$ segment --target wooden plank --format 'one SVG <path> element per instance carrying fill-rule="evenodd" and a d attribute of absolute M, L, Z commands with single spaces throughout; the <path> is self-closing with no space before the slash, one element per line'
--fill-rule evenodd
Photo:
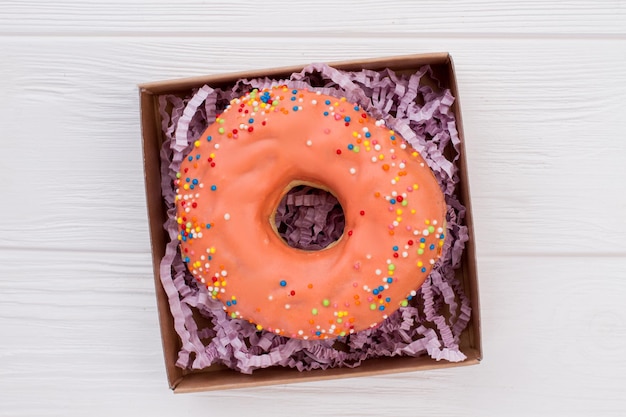
<path fill-rule="evenodd" d="M 1 193 L 12 203 L 5 206 L 0 221 L 0 248 L 7 248 L 146 253 L 149 249 L 141 161 L 138 104 L 136 83 L 171 78 L 310 62 L 407 53 L 411 51 L 450 50 L 456 62 L 463 107 L 479 254 L 577 254 L 618 255 L 626 253 L 626 217 L 616 214 L 626 206 L 626 195 L 613 189 L 626 179 L 626 167 L 622 161 L 626 143 L 619 138 L 626 129 L 626 120 L 620 112 L 626 93 L 626 40 L 603 41 L 443 39 L 414 39 L 376 40 L 364 45 L 360 41 L 310 38 L 281 40 L 280 45 L 270 46 L 266 39 L 204 39 L 75 39 L 4 39 L 0 59 L 11 64 L 0 67 L 0 88 L 4 98 L 0 121 L 7 129 L 0 144 Z"/>
<path fill-rule="evenodd" d="M 579 257 L 481 257 L 480 276 L 485 359 L 479 366 L 383 376 L 176 396 L 168 392 L 161 356 L 148 257 L 134 254 L 105 257 L 98 253 L 85 253 L 77 261 L 75 252 L 25 251 L 4 251 L 0 253 L 0 276 L 11 278 L 0 280 L 0 390 L 3 394 L 0 409 L 8 415 L 57 415 L 60 409 L 71 415 L 110 415 L 140 409 L 142 414 L 163 415 L 185 412 L 192 415 L 209 409 L 216 415 L 253 413 L 260 416 L 276 415 L 276 403 L 286 414 L 321 415 L 328 414 L 363 415 L 364 410 L 374 410 L 380 416 L 398 416 L 418 408 L 426 415 L 436 413 L 453 416 L 482 415 L 538 415 L 547 412 L 571 416 L 610 415 L 626 411 L 626 400 L 622 394 L 626 380 L 624 351 L 626 347 L 626 329 L 623 305 L 626 289 L 623 273 L 626 268 L 626 257 L 595 262 Z"/>
<path fill-rule="evenodd" d="M 276 0 L 260 3 L 250 0 L 240 0 L 236 2 L 209 2 L 198 0 L 187 0 L 176 2 L 165 0 L 154 1 L 142 0 L 104 2 L 97 0 L 63 0 L 52 3 L 42 0 L 4 0 L 0 17 L 0 34 L 9 35 L 55 34 L 89 36 L 111 35 L 214 36 L 255 36 L 259 34 L 287 37 L 313 35 L 330 39 L 354 36 L 383 37 L 414 34 L 429 35 L 454 34 L 533 34 L 542 36 L 549 34 L 597 35 L 601 34 L 624 35 L 626 28 L 626 4 L 618 0 L 591 2 L 579 0 L 549 1 L 536 0 L 501 2 L 490 0 L 458 0 L 442 2 L 435 0 L 421 1 L 418 5 L 409 0 L 394 0 L 383 2 L 340 2 L 329 0 L 319 0 L 313 5 L 300 1 L 285 2 Z"/>

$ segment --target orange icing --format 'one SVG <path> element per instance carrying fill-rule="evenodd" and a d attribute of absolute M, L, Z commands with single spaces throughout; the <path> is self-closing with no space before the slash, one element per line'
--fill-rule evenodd
<path fill-rule="evenodd" d="M 287 336 L 306 339 L 336 338 L 375 326 L 408 301 L 424 281 L 441 253 L 444 237 L 446 207 L 443 195 L 432 173 L 420 155 L 398 135 L 370 117 L 354 103 L 313 92 L 278 87 L 269 90 L 255 91 L 233 101 L 196 142 L 181 167 L 176 184 L 176 202 L 181 254 L 193 276 L 207 287 L 210 295 L 222 301 L 230 317 L 248 320 L 263 329 Z M 346 222 L 344 233 L 338 241 L 320 251 L 306 251 L 289 247 L 276 232 L 274 222 L 275 210 L 285 193 L 297 184 L 308 184 L 333 192 L 343 208 Z"/>

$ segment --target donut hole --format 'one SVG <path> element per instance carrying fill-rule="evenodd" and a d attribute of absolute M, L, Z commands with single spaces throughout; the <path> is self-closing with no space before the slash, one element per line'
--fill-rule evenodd
<path fill-rule="evenodd" d="M 307 185 L 297 185 L 289 190 L 283 197 L 279 204 L 274 217 L 275 226 L 279 236 L 289 247 L 310 251 L 314 251 L 324 249 L 341 238 L 345 225 L 345 215 L 340 203 L 334 195 L 326 190 Z"/>

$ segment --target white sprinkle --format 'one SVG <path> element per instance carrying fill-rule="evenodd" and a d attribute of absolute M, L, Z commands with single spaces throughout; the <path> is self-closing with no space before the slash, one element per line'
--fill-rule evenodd
<path fill-rule="evenodd" d="M 428 229 L 424 229 L 422 233 L 424 237 L 425 236 L 428 236 L 429 234 L 429 233 Z"/>
<path fill-rule="evenodd" d="M 362 130 L 363 132 L 367 132 L 370 130 L 366 127 L 363 127 Z"/>
<path fill-rule="evenodd" d="M 244 130 L 245 126 L 243 123 L 239 125 L 240 130 Z"/>
<path fill-rule="evenodd" d="M 392 179 L 391 182 L 392 185 L 395 185 L 396 184 L 396 180 L 394 179 Z"/>
<path fill-rule="evenodd" d="M 376 275 L 381 275 L 382 273 L 383 272 L 379 269 L 376 269 L 375 272 Z"/>
<path fill-rule="evenodd" d="M 420 166 L 423 167 L 425 166 L 424 163 L 420 163 Z"/>
<path fill-rule="evenodd" d="M 272 301 L 273 300 L 273 296 L 271 295 L 269 295 L 268 298 L 269 301 Z"/>
<path fill-rule="evenodd" d="M 394 220 L 392 224 L 396 227 L 399 225 L 399 222 L 395 220 Z"/>
<path fill-rule="evenodd" d="M 367 258 L 368 260 L 372 258 L 372 255 L 371 254 L 367 254 L 366 256 L 366 260 Z"/>
<path fill-rule="evenodd" d="M 302 103 L 304 101 L 302 100 L 304 99 L 300 98 L 299 97 L 298 102 Z"/>
<path fill-rule="evenodd" d="M 387 284 L 385 284 L 384 287 L 384 289 L 389 289 L 389 285 Z"/>
<path fill-rule="evenodd" d="M 430 259 L 429 262 L 432 266 L 435 262 L 435 260 L 434 259 Z"/>
<path fill-rule="evenodd" d="M 394 197 L 398 197 L 396 196 L 398 195 L 396 191 L 392 191 L 391 195 Z"/>
<path fill-rule="evenodd" d="M 312 142 L 311 140 L 307 140 L 306 143 L 306 145 L 310 147 L 311 145 L 312 147 Z"/>
<path fill-rule="evenodd" d="M 377 159 L 374 155 L 371 159 L 372 162 L 375 163 L 378 161 L 378 157 Z"/>
<path fill-rule="evenodd" d="M 406 144 L 404 143 L 402 143 L 400 147 L 402 149 L 406 149 Z"/>
<path fill-rule="evenodd" d="M 285 306 L 285 309 L 290 309 L 290 305 L 289 304 L 285 304 L 284 308 Z"/>
<path fill-rule="evenodd" d="M 381 146 L 378 144 L 377 143 L 374 147 L 374 148 L 376 151 L 380 151 L 381 150 Z"/>
<path fill-rule="evenodd" d="M 419 235 L 419 232 L 416 230 L 414 230 L 413 233 L 415 236 Z"/>
<path fill-rule="evenodd" d="M 316 94 L 317 95 L 321 95 L 321 91 L 317 91 Z"/>
<path fill-rule="evenodd" d="M 399 166 L 400 169 L 403 169 L 407 166 L 403 163 L 400 163 Z"/>
<path fill-rule="evenodd" d="M 330 106 L 329 109 L 329 111 L 334 111 L 334 107 L 332 106 Z"/>
<path fill-rule="evenodd" d="M 353 175 L 356 174 L 356 169 L 354 168 L 350 168 L 349 172 Z"/>
<path fill-rule="evenodd" d="M 215 149 L 219 149 L 220 147 L 219 143 L 216 143 L 214 146 Z"/>
<path fill-rule="evenodd" d="M 317 104 L 317 100 L 312 100 L 312 104 L 315 105 Z"/>
<path fill-rule="evenodd" d="M 439 227 L 437 230 L 438 233 L 442 233 L 443 232 L 443 228 Z M 433 224 L 436 224 L 436 221 L 433 221 Z"/>
<path fill-rule="evenodd" d="M 433 220 L 432 223 L 433 225 L 437 225 L 437 220 Z"/>
<path fill-rule="evenodd" d="M 402 257 L 404 258 L 408 257 L 408 252 L 404 251 L 403 253 L 402 251 Z"/>
<path fill-rule="evenodd" d="M 304 108 L 302 106 L 298 106 L 298 110 L 302 110 Z"/>
<path fill-rule="evenodd" d="M 185 212 L 188 213 L 190 212 L 190 208 L 186 207 L 188 208 L 185 208 Z"/>
<path fill-rule="evenodd" d="M 231 217 L 229 213 L 225 213 L 227 214 L 224 214 L 224 219 L 226 220 L 230 220 L 230 216 Z"/>
<path fill-rule="evenodd" d="M 221 271 L 221 275 L 224 277 L 228 276 L 227 275 L 227 271 L 226 270 L 222 270 L 224 271 Z"/>
<path fill-rule="evenodd" d="M 197 233 L 197 238 L 202 238 L 203 236 L 201 232 Z"/>
<path fill-rule="evenodd" d="M 303 330 L 299 330 L 298 333 L 298 335 L 303 335 L 304 331 L 303 333 Z"/>
<path fill-rule="evenodd" d="M 416 297 L 416 291 L 414 290 L 412 291 L 411 291 L 410 295 L 414 297 L 415 295 Z"/>

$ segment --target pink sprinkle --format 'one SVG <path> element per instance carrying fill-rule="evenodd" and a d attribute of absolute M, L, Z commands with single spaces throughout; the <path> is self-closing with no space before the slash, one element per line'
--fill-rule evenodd
<path fill-rule="evenodd" d="M 394 227 L 393 224 L 391 224 L 387 227 L 391 230 L 395 228 Z"/>
<path fill-rule="evenodd" d="M 358 285 L 358 283 L 357 282 L 353 282 L 353 287 L 357 287 Z"/>
<path fill-rule="evenodd" d="M 406 230 L 409 231 L 412 229 L 411 226 L 406 226 Z"/>
<path fill-rule="evenodd" d="M 389 210 L 388 208 L 389 211 L 393 211 L 393 206 L 389 206 Z"/>
<path fill-rule="evenodd" d="M 345 302 L 344 305 L 345 307 L 349 307 L 351 305 L 347 302 Z"/>
<path fill-rule="evenodd" d="M 413 190 L 413 188 L 409 186 L 408 188 L 407 186 L 407 191 L 410 192 L 414 191 Z"/>
<path fill-rule="evenodd" d="M 372 296 L 368 296 L 367 301 L 368 299 L 368 303 L 369 302 L 373 301 L 374 298 Z"/>
<path fill-rule="evenodd" d="M 342 118 L 341 115 L 340 115 L 336 113 L 334 116 L 335 120 L 340 120 Z"/>
<path fill-rule="evenodd" d="M 356 262 L 354 265 L 354 269 L 357 270 L 359 270 L 361 266 L 361 263 L 360 262 Z"/>
<path fill-rule="evenodd" d="M 391 159 L 395 159 L 398 157 L 396 155 L 392 155 L 391 158 Z"/>
<path fill-rule="evenodd" d="M 330 129 L 329 128 L 325 128 L 324 131 L 325 134 L 329 134 L 330 133 Z"/>
<path fill-rule="evenodd" d="M 333 303 L 333 308 L 337 308 L 338 306 L 338 304 L 337 303 Z"/>

